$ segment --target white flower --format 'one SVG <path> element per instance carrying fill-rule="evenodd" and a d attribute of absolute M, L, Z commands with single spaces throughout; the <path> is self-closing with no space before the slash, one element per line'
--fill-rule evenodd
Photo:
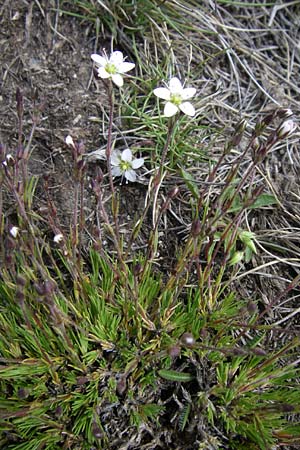
<path fill-rule="evenodd" d="M 144 162 L 144 158 L 133 159 L 133 155 L 130 149 L 128 148 L 121 152 L 117 150 L 114 150 L 111 155 L 111 164 L 112 168 L 111 172 L 113 177 L 124 176 L 127 181 L 136 182 L 136 175 L 135 170 L 143 166 Z"/>
<path fill-rule="evenodd" d="M 66 145 L 74 147 L 75 145 L 73 139 L 69 134 L 67 137 L 66 135 L 65 141 Z"/>
<path fill-rule="evenodd" d="M 54 242 L 57 243 L 61 242 L 63 239 L 63 234 L 59 233 L 55 235 L 53 239 Z"/>
<path fill-rule="evenodd" d="M 15 226 L 12 226 L 9 231 L 12 237 L 16 238 L 19 232 L 19 227 Z"/>
<path fill-rule="evenodd" d="M 185 114 L 189 116 L 195 116 L 195 108 L 190 102 L 186 101 L 190 99 L 194 96 L 196 92 L 196 88 L 184 88 L 181 82 L 176 76 L 170 79 L 168 88 L 164 87 L 154 89 L 154 94 L 158 97 L 168 101 L 167 102 L 164 108 L 164 115 L 167 117 L 172 117 L 180 110 Z"/>
<path fill-rule="evenodd" d="M 114 51 L 108 59 L 106 53 L 102 56 L 97 54 L 92 54 L 91 57 L 98 67 L 97 71 L 99 77 L 104 79 L 111 78 L 114 83 L 119 87 L 123 87 L 123 74 L 131 70 L 135 67 L 135 63 L 126 62 L 122 52 L 118 51 Z"/>

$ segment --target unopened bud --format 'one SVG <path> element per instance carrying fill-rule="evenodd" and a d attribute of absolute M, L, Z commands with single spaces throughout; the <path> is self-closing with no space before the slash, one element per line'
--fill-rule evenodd
<path fill-rule="evenodd" d="M 138 263 L 134 265 L 133 268 L 133 275 L 136 277 L 140 275 L 142 273 L 143 269 L 142 265 L 139 263 Z"/>
<path fill-rule="evenodd" d="M 23 95 L 19 87 L 17 87 L 16 96 L 17 107 L 17 111 L 19 119 L 22 117 L 23 111 Z"/>
<path fill-rule="evenodd" d="M 15 160 L 13 156 L 9 153 L 8 155 L 7 153 L 5 160 L 1 163 L 5 166 L 11 167 L 12 166 L 15 164 Z"/>
<path fill-rule="evenodd" d="M 236 356 L 242 356 L 247 354 L 248 352 L 245 350 L 239 347 L 234 348 L 232 350 L 232 354 Z"/>
<path fill-rule="evenodd" d="M 168 197 L 171 199 L 175 198 L 178 194 L 180 189 L 178 188 L 180 187 L 176 186 L 168 193 Z"/>
<path fill-rule="evenodd" d="M 19 388 L 17 394 L 18 398 L 21 399 L 25 399 L 29 396 L 30 392 L 29 389 L 25 388 Z"/>
<path fill-rule="evenodd" d="M 264 350 L 262 348 L 257 347 L 253 349 L 252 348 L 252 353 L 258 356 L 267 356 L 268 353 Z"/>
<path fill-rule="evenodd" d="M 104 177 L 103 172 L 100 167 L 97 168 L 96 176 L 96 180 L 100 185 L 102 182 Z"/>
<path fill-rule="evenodd" d="M 251 147 L 254 152 L 257 152 L 260 148 L 260 143 L 258 138 L 256 137 L 253 141 Z"/>
<path fill-rule="evenodd" d="M 280 407 L 281 411 L 285 413 L 291 412 L 295 410 L 295 406 L 294 406 L 290 404 L 284 403 L 286 404 L 281 404 Z"/>
<path fill-rule="evenodd" d="M 188 333 L 184 333 L 181 337 L 181 343 L 186 346 L 188 347 L 192 347 L 195 343 L 195 341 L 194 336 L 190 333 L 186 332 Z"/>
<path fill-rule="evenodd" d="M 19 161 L 20 160 L 24 159 L 25 155 L 25 150 L 23 146 L 24 145 L 21 145 L 17 148 L 16 153 L 16 157 Z"/>
<path fill-rule="evenodd" d="M 173 358 L 180 356 L 181 351 L 181 347 L 179 346 L 173 346 L 169 348 L 168 351 L 169 356 L 171 356 Z"/>
<path fill-rule="evenodd" d="M 0 161 L 4 161 L 3 160 L 5 157 L 5 146 L 2 144 L 0 144 Z"/>
<path fill-rule="evenodd" d="M 44 285 L 44 293 L 47 294 L 51 294 L 55 289 L 56 285 L 54 281 L 50 280 L 45 280 Z"/>
<path fill-rule="evenodd" d="M 103 434 L 100 428 L 96 422 L 93 422 L 92 427 L 92 432 L 93 436 L 97 439 L 101 439 L 103 436 Z"/>
<path fill-rule="evenodd" d="M 236 126 L 234 133 L 229 144 L 228 144 L 230 147 L 231 148 L 238 146 L 241 141 L 242 138 L 247 125 L 247 124 L 246 120 L 242 119 Z"/>
<path fill-rule="evenodd" d="M 195 219 L 192 224 L 191 229 L 191 234 L 193 237 L 197 237 L 200 233 L 201 229 L 201 221 L 199 219 Z"/>
<path fill-rule="evenodd" d="M 53 239 L 54 242 L 56 243 L 60 243 L 63 239 L 63 234 L 59 233 L 55 235 Z"/>
<path fill-rule="evenodd" d="M 268 126 L 273 121 L 276 116 L 276 110 L 273 111 L 273 112 L 265 116 L 261 123 L 265 126 Z"/>
<path fill-rule="evenodd" d="M 75 145 L 73 139 L 69 134 L 65 139 L 65 143 L 69 146 L 75 147 Z"/>
<path fill-rule="evenodd" d="M 23 276 L 19 275 L 17 275 L 16 279 L 17 285 L 24 287 L 26 284 L 26 280 Z"/>
<path fill-rule="evenodd" d="M 122 375 L 118 380 L 116 386 L 116 390 L 119 395 L 123 395 L 127 388 L 127 383 L 126 376 Z"/>
<path fill-rule="evenodd" d="M 25 300 L 25 296 L 23 292 L 19 290 L 16 293 L 16 299 L 21 303 L 23 303 Z"/>
<path fill-rule="evenodd" d="M 9 231 L 12 237 L 15 238 L 18 236 L 19 231 L 19 227 L 16 226 L 12 226 Z"/>
<path fill-rule="evenodd" d="M 291 109 L 287 108 L 288 109 L 283 109 L 278 112 L 278 117 L 283 119 L 287 119 L 291 117 L 292 115 L 293 117 L 293 111 Z"/>
<path fill-rule="evenodd" d="M 35 283 L 34 286 L 34 287 L 36 291 L 39 295 L 43 296 L 45 293 L 44 285 L 42 284 Z"/>
<path fill-rule="evenodd" d="M 247 304 L 247 309 L 250 314 L 253 314 L 257 312 L 257 307 L 256 303 L 250 300 Z"/>
<path fill-rule="evenodd" d="M 297 125 L 294 121 L 290 119 L 291 120 L 287 120 L 280 125 L 276 131 L 278 137 L 282 139 L 284 139 L 292 135 L 295 131 L 297 127 Z"/>

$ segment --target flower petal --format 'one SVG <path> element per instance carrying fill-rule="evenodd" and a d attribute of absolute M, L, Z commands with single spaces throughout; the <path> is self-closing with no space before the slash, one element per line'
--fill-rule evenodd
<path fill-rule="evenodd" d="M 175 115 L 178 111 L 178 107 L 172 103 L 171 102 L 167 102 L 164 108 L 164 116 L 169 117 L 171 117 Z"/>
<path fill-rule="evenodd" d="M 111 55 L 109 59 L 109 62 L 114 64 L 118 65 L 122 63 L 124 59 L 123 57 L 123 53 L 120 51 L 114 51 Z"/>
<path fill-rule="evenodd" d="M 189 116 L 194 116 L 195 114 L 195 109 L 193 105 L 189 102 L 184 102 L 179 105 L 180 110 L 185 114 Z"/>
<path fill-rule="evenodd" d="M 196 93 L 196 89 L 194 88 L 185 88 L 181 94 L 182 99 L 185 100 L 191 99 Z"/>
<path fill-rule="evenodd" d="M 122 176 L 122 172 L 119 166 L 115 166 L 111 168 L 111 173 L 113 177 L 117 177 Z"/>
<path fill-rule="evenodd" d="M 127 149 L 123 150 L 121 157 L 122 161 L 131 162 L 132 160 L 132 156 L 133 156 L 131 151 L 128 147 Z"/>
<path fill-rule="evenodd" d="M 107 63 L 107 59 L 104 57 L 97 54 L 92 54 L 91 57 L 94 62 L 98 65 L 101 66 L 105 66 Z"/>
<path fill-rule="evenodd" d="M 131 70 L 135 67 L 135 65 L 134 63 L 126 62 L 121 62 L 123 63 L 119 64 L 117 68 L 120 73 L 125 73 Z"/>
<path fill-rule="evenodd" d="M 111 155 L 110 162 L 112 166 L 119 166 L 121 158 L 121 153 L 119 151 L 115 150 L 116 151 L 113 151 Z"/>
<path fill-rule="evenodd" d="M 155 95 L 160 98 L 166 100 L 170 100 L 170 90 L 166 88 L 157 88 L 153 90 L 154 95 Z"/>
<path fill-rule="evenodd" d="M 94 151 L 93 151 L 89 153 L 86 155 L 89 159 L 93 160 L 94 159 L 100 159 L 102 160 L 106 158 L 106 149 L 99 149 Z"/>
<path fill-rule="evenodd" d="M 136 181 L 136 175 L 135 171 L 131 169 L 132 170 L 126 170 L 124 176 L 125 174 L 125 178 L 129 181 L 134 182 Z"/>
<path fill-rule="evenodd" d="M 174 77 L 170 79 L 169 84 L 169 88 L 172 94 L 173 93 L 179 93 L 181 94 L 183 90 L 183 87 L 181 81 L 176 77 Z"/>
<path fill-rule="evenodd" d="M 120 74 L 116 73 L 118 74 L 112 74 L 111 76 L 112 80 L 118 87 L 122 87 L 124 83 L 123 78 Z"/>
<path fill-rule="evenodd" d="M 105 68 L 101 66 L 97 70 L 98 76 L 103 79 L 106 79 L 111 77 L 111 74 L 108 73 Z"/>
<path fill-rule="evenodd" d="M 133 169 L 137 169 L 143 166 L 144 164 L 144 158 L 136 158 L 138 159 L 134 159 L 131 164 Z"/>

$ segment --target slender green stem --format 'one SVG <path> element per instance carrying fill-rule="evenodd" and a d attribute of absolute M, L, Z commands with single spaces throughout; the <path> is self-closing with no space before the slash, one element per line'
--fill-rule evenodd
<path fill-rule="evenodd" d="M 111 191 L 114 199 L 115 190 L 114 187 L 112 173 L 111 168 L 111 164 L 112 142 L 112 130 L 113 126 L 114 104 L 114 93 L 112 83 L 110 79 L 108 82 L 109 110 L 109 116 L 108 133 L 106 151 L 107 170 L 109 178 L 109 182 Z"/>

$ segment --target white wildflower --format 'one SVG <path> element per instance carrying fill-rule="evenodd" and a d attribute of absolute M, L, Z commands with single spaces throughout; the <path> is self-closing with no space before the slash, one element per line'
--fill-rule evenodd
<path fill-rule="evenodd" d="M 135 63 L 126 62 L 122 52 L 118 51 L 114 51 L 109 58 L 104 52 L 103 56 L 96 54 L 92 54 L 91 57 L 98 67 L 97 70 L 99 77 L 105 79 L 111 78 L 114 83 L 119 87 L 123 87 L 123 74 L 131 70 L 135 67 Z"/>
<path fill-rule="evenodd" d="M 144 162 L 144 158 L 133 159 L 133 155 L 130 149 L 128 148 L 121 152 L 117 150 L 114 150 L 111 155 L 111 161 L 110 159 L 112 169 L 111 170 L 113 177 L 125 176 L 127 181 L 136 182 L 136 174 L 135 170 L 143 166 Z"/>
<path fill-rule="evenodd" d="M 66 145 L 74 147 L 75 145 L 73 139 L 69 134 L 67 137 L 66 135 L 65 141 Z"/>
<path fill-rule="evenodd" d="M 195 96 L 196 90 L 195 88 L 184 88 L 181 82 L 176 76 L 170 79 L 168 87 L 162 87 L 154 89 L 154 94 L 158 97 L 167 101 L 167 102 L 164 108 L 164 115 L 167 117 L 171 117 L 175 115 L 179 110 L 185 114 L 189 116 L 195 116 L 195 108 L 188 100 Z"/>
<path fill-rule="evenodd" d="M 53 239 L 54 242 L 56 243 L 60 243 L 63 239 L 63 234 L 59 233 L 55 235 Z"/>
<path fill-rule="evenodd" d="M 19 232 L 19 227 L 15 226 L 12 226 L 9 231 L 12 237 L 15 238 L 16 238 Z"/>

